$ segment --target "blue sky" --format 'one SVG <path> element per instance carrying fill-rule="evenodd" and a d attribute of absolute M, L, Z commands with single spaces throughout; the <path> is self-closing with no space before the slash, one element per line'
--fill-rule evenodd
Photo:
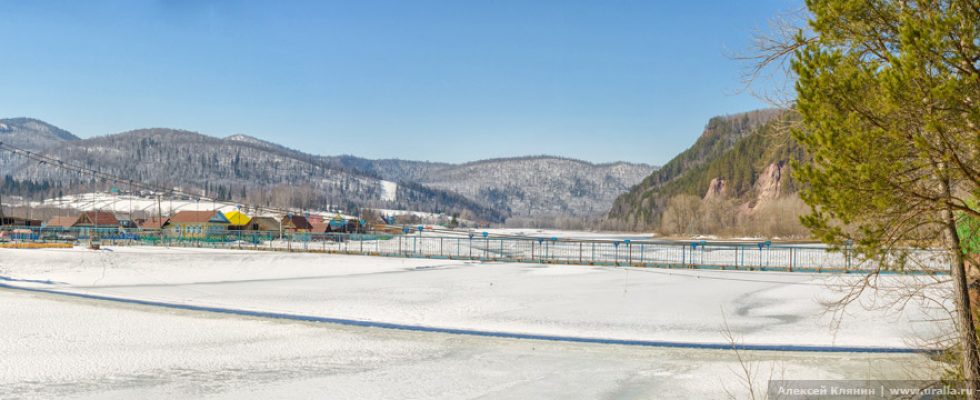
<path fill-rule="evenodd" d="M 0 0 L 2 63 L 0 70 L 0 117 L 36 117 L 86 137 L 149 127 L 181 128 L 216 136 L 243 133 L 314 153 L 457 162 L 504 156 L 551 154 L 600 162 L 620 160 L 661 164 L 694 142 L 709 117 L 764 107 L 765 103 L 739 90 L 745 65 L 728 57 L 749 50 L 752 36 L 777 14 L 800 7 L 798 0 L 718 1 L 348 1 L 344 2 L 126 1 L 25 2 Z"/>

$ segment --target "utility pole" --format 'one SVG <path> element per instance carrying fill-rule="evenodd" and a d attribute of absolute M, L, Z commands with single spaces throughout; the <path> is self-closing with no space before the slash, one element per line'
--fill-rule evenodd
<path fill-rule="evenodd" d="M 162 210 L 161 199 L 162 195 L 158 193 L 158 221 L 159 228 L 158 226 L 160 237 L 161 243 L 163 240 L 163 231 Z"/>
<path fill-rule="evenodd" d="M 1 189 L 0 191 L 0 227 L 3 227 L 5 224 L 5 216 L 3 212 L 2 191 Z M 0 177 L 3 177 L 2 173 L 1 175 L 0 173 Z M 0 142 L 1 145 L 3 143 L 1 142 Z"/>
<path fill-rule="evenodd" d="M 0 227 L 3 227 L 5 224 L 5 216 L 3 212 L 2 192 L 1 190 L 0 192 Z"/>

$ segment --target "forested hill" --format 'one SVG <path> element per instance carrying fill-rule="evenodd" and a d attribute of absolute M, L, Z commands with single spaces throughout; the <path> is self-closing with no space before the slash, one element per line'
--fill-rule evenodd
<path fill-rule="evenodd" d="M 360 207 L 403 209 L 461 215 L 468 219 L 495 222 L 504 220 L 502 214 L 458 194 L 415 184 L 389 185 L 374 175 L 337 166 L 328 159 L 239 135 L 223 139 L 188 131 L 160 128 L 138 130 L 81 140 L 61 141 L 32 151 L 41 151 L 60 160 L 131 180 L 169 188 L 174 187 L 209 198 L 266 206 L 320 209 L 327 208 L 356 212 Z M 77 192 L 102 191 L 121 185 L 93 181 L 90 176 L 68 173 L 52 165 L 16 160 L 9 161 L 3 175 L 10 175 L 17 188 L 39 189 L 47 192 L 31 194 L 49 197 Z M 127 190 L 124 183 L 120 189 Z"/>
<path fill-rule="evenodd" d="M 677 212 L 668 212 L 672 199 L 679 208 L 679 199 L 689 202 L 698 201 L 693 207 L 700 207 L 708 203 L 712 206 L 730 209 L 719 212 L 735 218 L 745 217 L 773 202 L 796 195 L 797 187 L 789 173 L 790 160 L 804 158 L 802 150 L 789 133 L 788 125 L 796 119 L 796 114 L 768 109 L 711 118 L 702 134 L 694 144 L 616 200 L 607 218 L 631 229 L 677 231 L 677 227 L 664 225 L 664 213 L 669 214 L 667 223 L 676 223 Z M 711 227 L 703 226 L 692 233 L 713 233 Z M 681 224 L 696 225 L 700 223 L 684 220 Z"/>
<path fill-rule="evenodd" d="M 644 164 L 622 162 L 597 164 L 575 159 L 543 155 L 535 156 L 491 159 L 458 164 L 424 162 L 397 160 L 373 160 L 353 159 L 347 160 L 347 166 L 370 169 L 386 180 L 418 182 L 428 187 L 455 192 L 507 214 L 511 217 L 543 221 L 559 216 L 576 217 L 602 215 L 609 209 L 616 197 L 623 193 L 653 171 L 655 167 Z"/>
<path fill-rule="evenodd" d="M 0 120 L 0 142 L 12 146 L 33 151 L 40 151 L 67 142 L 79 140 L 79 138 L 67 131 L 45 122 L 29 118 L 9 118 Z M 12 155 L 8 153 L 0 152 L 0 177 L 9 174 L 16 161 Z"/>
<path fill-rule="evenodd" d="M 495 222 L 516 218 L 518 223 L 554 224 L 558 217 L 581 221 L 586 216 L 601 216 L 609 209 L 614 199 L 656 169 L 652 166 L 627 162 L 597 163 L 552 156 L 535 156 L 491 159 L 459 164 L 387 159 L 373 160 L 352 156 L 322 156 L 307 153 L 246 135 L 236 135 L 220 138 L 189 131 L 162 128 L 142 129 L 81 140 L 67 132 L 36 120 L 17 119 L 0 126 L 0 138 L 14 146 L 136 181 L 182 189 L 202 196 L 251 204 L 311 208 L 334 207 L 353 212 L 361 207 L 401 209 L 459 214 L 466 219 Z M 0 152 L 0 166 L 5 180 L 2 188 L 11 194 L 40 198 L 80 192 L 108 190 L 110 185 L 89 181 L 89 177 L 66 174 L 53 166 L 29 162 Z"/>

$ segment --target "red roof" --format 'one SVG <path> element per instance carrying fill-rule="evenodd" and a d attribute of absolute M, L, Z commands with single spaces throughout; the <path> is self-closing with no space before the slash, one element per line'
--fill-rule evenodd
<path fill-rule="evenodd" d="M 316 233 L 325 233 L 329 226 L 329 222 L 325 222 L 321 219 L 320 221 L 310 221 L 311 228 L 311 232 Z"/>
<path fill-rule="evenodd" d="M 81 214 L 76 222 L 77 225 L 112 226 L 120 226 L 119 222 L 113 213 L 102 211 L 86 211 Z"/>
<path fill-rule="evenodd" d="M 287 227 L 292 229 L 307 230 L 311 230 L 312 226 L 308 220 L 305 217 L 297 215 L 290 216 L 284 217 L 283 222 L 284 227 L 288 224 L 292 225 Z"/>
<path fill-rule="evenodd" d="M 170 223 L 207 223 L 210 219 L 214 217 L 217 211 L 180 211 L 170 218 Z"/>

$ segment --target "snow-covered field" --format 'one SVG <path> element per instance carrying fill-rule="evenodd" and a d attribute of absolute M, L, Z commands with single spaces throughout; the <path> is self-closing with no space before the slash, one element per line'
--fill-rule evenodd
<path fill-rule="evenodd" d="M 583 338 L 665 341 L 689 344 L 727 343 L 723 332 L 726 322 L 740 343 L 752 345 L 919 348 L 921 341 L 949 331 L 939 311 L 914 302 L 899 310 L 851 306 L 837 330 L 820 301 L 836 298 L 849 278 L 798 273 L 695 271 L 475 262 L 250 251 L 121 247 L 108 250 L 0 250 L 0 283 L 10 286 L 189 305 L 399 324 L 409 326 Z M 245 317 L 0 289 L 0 321 L 5 321 L 0 341 L 0 386 L 17 397 L 171 397 L 255 398 L 278 397 L 378 398 L 677 397 L 723 397 L 722 385 L 739 392 L 739 365 L 732 351 L 496 338 Z M 774 367 L 782 377 L 816 379 L 929 377 L 938 367 L 924 355 L 751 351 L 744 354 L 764 368 Z M 883 276 L 880 285 L 898 287 L 931 277 Z M 888 297 L 868 294 L 861 299 L 865 305 L 886 305 Z"/>

